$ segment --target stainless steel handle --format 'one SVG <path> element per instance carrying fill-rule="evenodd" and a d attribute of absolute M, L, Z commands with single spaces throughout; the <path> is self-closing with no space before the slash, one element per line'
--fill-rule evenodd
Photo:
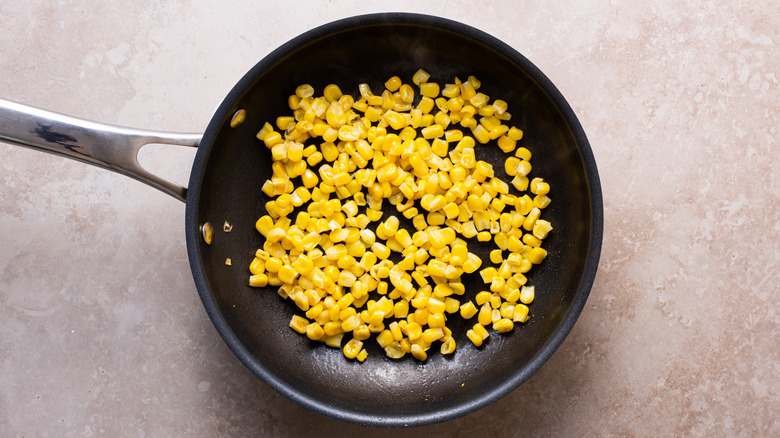
<path fill-rule="evenodd" d="M 168 133 L 127 128 L 93 122 L 48 111 L 0 99 L 0 140 L 15 144 L 64 156 L 123 174 L 156 188 L 182 201 L 186 200 L 187 188 L 174 184 L 147 171 L 139 164 L 137 156 L 141 147 L 153 143 L 198 147 L 202 134 Z"/>

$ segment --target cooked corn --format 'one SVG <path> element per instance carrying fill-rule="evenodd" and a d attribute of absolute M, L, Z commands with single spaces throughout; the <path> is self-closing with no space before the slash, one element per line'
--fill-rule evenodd
<path fill-rule="evenodd" d="M 398 359 L 409 353 L 418 360 L 426 361 L 431 344 L 440 343 L 440 354 L 451 354 L 457 349 L 447 320 L 454 312 L 466 320 L 478 316 L 478 322 L 466 334 L 473 344 L 480 347 L 489 336 L 486 326 L 502 334 L 527 320 L 534 293 L 524 274 L 548 255 L 542 246 L 553 226 L 540 215 L 551 201 L 549 183 L 531 173 L 531 152 L 520 144 L 524 131 L 510 124 L 509 104 L 479 91 L 481 83 L 475 76 L 441 85 L 420 68 L 407 84 L 399 75 L 387 79 L 380 94 L 374 94 L 368 84 L 359 84 L 357 100 L 334 84 L 327 85 L 319 97 L 309 83 L 298 86 L 286 102 L 293 113 L 264 124 L 257 135 L 273 156 L 272 176 L 262 187 L 267 212 L 254 225 L 265 241 L 249 265 L 251 287 L 275 286 L 280 297 L 291 299 L 307 318 L 295 315 L 288 324 L 294 330 L 331 347 L 341 348 L 345 357 L 363 362 L 369 356 L 362 343 L 373 335 L 388 357 Z M 489 289 L 469 298 L 460 277 L 481 270 L 483 259 L 469 251 L 468 241 L 476 237 L 477 241 L 496 244 L 488 258 L 491 264 L 479 272 Z M 476 147 L 493 142 L 507 157 L 502 165 L 513 186 L 498 178 L 491 164 L 477 159 Z M 415 226 L 409 231 L 397 216 L 384 216 L 384 199 Z M 342 346 L 344 335 L 351 338 Z"/>

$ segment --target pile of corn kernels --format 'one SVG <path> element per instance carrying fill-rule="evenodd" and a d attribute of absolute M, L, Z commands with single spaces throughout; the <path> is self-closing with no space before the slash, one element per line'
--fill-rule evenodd
<path fill-rule="evenodd" d="M 548 255 L 541 245 L 553 226 L 540 215 L 550 202 L 548 183 L 537 177 L 529 180 L 531 152 L 518 144 L 524 132 L 508 123 L 511 118 L 506 102 L 479 92 L 481 82 L 473 76 L 441 86 L 420 68 L 408 84 L 396 75 L 385 82 L 382 92 L 375 95 L 367 84 L 360 84 L 357 98 L 343 93 L 336 84 L 327 85 L 319 97 L 310 85 L 300 85 L 288 99 L 291 114 L 278 117 L 274 126 L 267 122 L 256 136 L 271 150 L 273 175 L 261 188 L 271 199 L 255 226 L 265 240 L 251 264 L 249 284 L 255 287 L 276 286 L 281 297 L 292 300 L 302 313 L 293 315 L 288 326 L 311 339 L 342 350 L 345 357 L 363 362 L 368 356 L 364 343 L 373 337 L 389 358 L 398 359 L 408 354 L 423 362 L 432 346 L 438 345 L 442 355 L 452 354 L 457 346 L 446 321 L 456 316 L 478 320 L 465 335 L 478 348 L 490 335 L 488 328 L 502 334 L 527 321 L 536 289 L 527 283 L 526 273 Z M 508 183 L 495 176 L 492 165 L 477 159 L 476 148 L 498 148 L 505 153 L 504 170 L 513 179 Z M 478 271 L 486 287 L 469 300 L 461 277 Z M 496 244 L 489 256 L 492 265 L 482 268 L 483 260 L 468 249 L 473 240 Z M 382 211 L 386 201 L 406 220 Z M 414 229 L 402 225 L 410 221 Z"/>

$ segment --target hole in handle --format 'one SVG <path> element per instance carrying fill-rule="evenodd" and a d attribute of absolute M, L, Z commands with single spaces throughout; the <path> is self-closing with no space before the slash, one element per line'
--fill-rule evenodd
<path fill-rule="evenodd" d="M 158 143 L 149 143 L 139 149 L 137 158 L 141 166 L 148 171 L 160 177 L 183 187 L 187 187 L 193 163 L 197 148 L 185 147 L 174 145 Z"/>

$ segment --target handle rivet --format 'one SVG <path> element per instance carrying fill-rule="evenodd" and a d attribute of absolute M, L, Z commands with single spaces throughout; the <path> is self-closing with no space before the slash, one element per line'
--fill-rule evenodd
<path fill-rule="evenodd" d="M 208 245 L 212 243 L 214 235 L 214 229 L 210 222 L 205 222 L 201 227 L 201 231 L 204 242 Z"/>

